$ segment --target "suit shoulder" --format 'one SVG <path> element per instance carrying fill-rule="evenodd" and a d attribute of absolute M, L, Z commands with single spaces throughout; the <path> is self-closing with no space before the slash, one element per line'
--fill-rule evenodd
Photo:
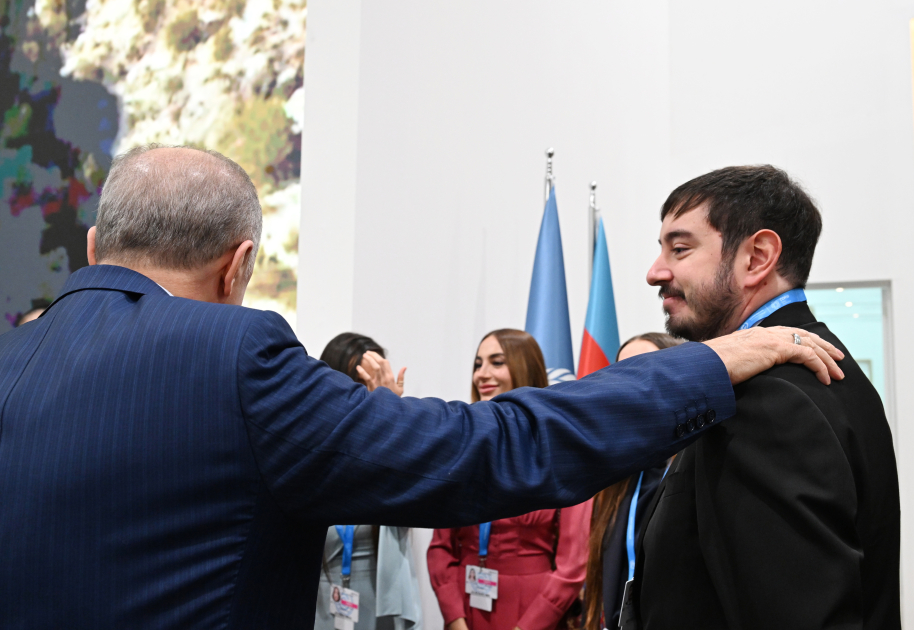
<path fill-rule="evenodd" d="M 187 313 L 188 317 L 192 317 L 202 326 L 211 326 L 213 322 L 230 323 L 239 328 L 245 329 L 255 322 L 260 326 L 283 329 L 291 331 L 290 327 L 283 317 L 278 313 L 241 306 L 224 304 L 217 304 L 176 297 L 167 297 L 170 306 L 179 311 Z"/>
<path fill-rule="evenodd" d="M 807 389 L 797 382 L 792 370 L 787 374 L 780 374 L 772 369 L 734 387 L 738 415 L 767 415 L 773 418 L 781 418 L 788 409 L 793 416 L 799 413 L 812 413 L 818 410 L 818 406 L 809 395 Z M 799 370 L 809 371 L 804 367 L 795 366 Z"/>
<path fill-rule="evenodd" d="M 236 347 L 248 345 L 271 345 L 275 343 L 293 344 L 298 342 L 294 332 L 282 316 L 274 312 L 233 305 L 217 304 L 176 297 L 163 297 L 148 302 L 144 307 L 146 325 L 154 329 L 158 338 L 179 338 L 187 342 L 204 342 L 210 347 Z"/>
<path fill-rule="evenodd" d="M 842 436 L 848 435 L 847 412 L 838 401 L 831 398 L 828 393 L 802 386 L 793 379 L 765 373 L 747 381 L 734 388 L 737 411 L 734 417 L 722 425 L 721 429 L 729 436 L 754 443 L 760 448 L 783 452 L 798 448 L 812 448 L 815 444 L 821 452 L 830 452 L 831 456 L 846 460 L 846 449 Z M 822 389 L 827 387 L 816 381 Z M 796 366 L 800 371 L 807 368 Z"/>
<path fill-rule="evenodd" d="M 890 431 L 880 399 L 874 388 L 855 364 L 847 364 L 845 379 L 827 385 L 821 384 L 812 372 L 800 365 L 783 365 L 768 371 L 734 388 L 737 404 L 737 417 L 727 423 L 727 428 L 738 433 L 760 434 L 765 433 L 796 437 L 818 435 L 836 442 L 847 457 L 859 468 L 862 461 L 878 462 L 882 460 L 894 462 L 894 453 Z"/>

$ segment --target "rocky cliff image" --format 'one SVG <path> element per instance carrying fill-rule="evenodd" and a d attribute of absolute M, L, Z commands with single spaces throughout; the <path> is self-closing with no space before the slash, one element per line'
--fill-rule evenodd
<path fill-rule="evenodd" d="M 304 107 L 303 75 L 306 16 L 306 0 L 0 0 L 0 314 L 0 333 L 9 329 L 18 314 L 31 308 L 32 303 L 55 298 L 70 272 L 86 265 L 85 232 L 94 222 L 98 196 L 113 155 L 135 146 L 152 142 L 208 147 L 224 154 L 245 167 L 258 189 L 264 212 L 264 235 L 245 305 L 277 311 L 294 325 L 300 192 L 301 125 Z"/>

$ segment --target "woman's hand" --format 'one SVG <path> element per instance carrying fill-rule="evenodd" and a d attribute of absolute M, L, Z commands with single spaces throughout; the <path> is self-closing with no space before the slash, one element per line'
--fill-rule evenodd
<path fill-rule="evenodd" d="M 458 618 L 447 625 L 447 630 L 468 630 L 468 627 L 465 618 Z"/>
<path fill-rule="evenodd" d="M 356 368 L 357 373 L 370 392 L 380 387 L 386 387 L 399 396 L 404 394 L 404 380 L 406 368 L 402 368 L 395 380 L 389 361 L 373 351 L 369 351 L 364 354 L 360 363 Z"/>

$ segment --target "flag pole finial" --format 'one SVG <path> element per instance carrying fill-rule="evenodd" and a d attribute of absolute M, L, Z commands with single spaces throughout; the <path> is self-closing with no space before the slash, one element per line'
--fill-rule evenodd
<path fill-rule="evenodd" d="M 553 157 L 555 152 L 553 148 L 551 147 L 545 151 L 546 159 L 546 172 L 545 181 L 544 204 L 548 202 L 550 192 L 556 182 L 553 173 Z"/>
<path fill-rule="evenodd" d="M 590 246 L 589 250 L 591 254 L 589 263 L 589 269 L 592 275 L 594 253 L 598 234 L 599 224 L 599 209 L 597 205 L 596 198 L 597 181 L 592 181 L 590 184 L 589 209 L 588 207 L 589 217 L 589 240 Z"/>
<path fill-rule="evenodd" d="M 599 218 L 600 210 L 597 205 L 596 198 L 597 181 L 591 181 L 590 187 L 589 208 L 591 221 L 594 229 L 596 229 Z"/>

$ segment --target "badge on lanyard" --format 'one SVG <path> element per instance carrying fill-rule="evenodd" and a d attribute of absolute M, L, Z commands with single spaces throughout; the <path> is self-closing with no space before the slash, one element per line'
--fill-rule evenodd
<path fill-rule="evenodd" d="M 469 565 L 466 568 L 466 580 L 465 587 L 466 593 L 470 595 L 470 606 L 481 610 L 492 611 L 492 601 L 498 598 L 498 571 L 477 566 Z"/>
<path fill-rule="evenodd" d="M 636 564 L 635 547 L 635 526 L 637 506 L 644 473 L 641 472 L 631 500 L 629 511 L 626 538 L 626 547 L 629 570 L 628 575 L 628 580 L 625 584 L 619 622 L 619 627 L 623 630 L 637 630 L 637 618 L 635 614 L 633 599 L 633 583 Z"/>
<path fill-rule="evenodd" d="M 479 552 L 480 566 L 470 565 L 466 566 L 466 573 L 465 592 L 470 595 L 470 607 L 491 612 L 493 600 L 498 598 L 498 571 L 485 568 L 488 552 L 488 548 L 491 529 L 491 523 L 484 523 L 479 525 Z"/>
<path fill-rule="evenodd" d="M 350 525 L 344 526 L 337 525 L 336 530 L 343 544 L 342 565 L 342 585 L 331 584 L 331 598 L 329 609 L 334 619 L 334 630 L 354 630 L 354 624 L 359 620 L 359 593 L 348 588 L 350 583 L 355 526 Z"/>
<path fill-rule="evenodd" d="M 329 609 L 334 618 L 334 628 L 337 630 L 354 630 L 354 625 L 359 619 L 359 593 L 353 590 L 334 584 L 331 587 L 331 599 Z"/>

